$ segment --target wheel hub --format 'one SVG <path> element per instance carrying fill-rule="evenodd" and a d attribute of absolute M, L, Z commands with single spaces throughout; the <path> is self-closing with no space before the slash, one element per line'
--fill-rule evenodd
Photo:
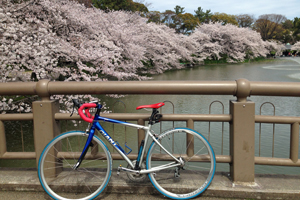
<path fill-rule="evenodd" d="M 178 159 L 180 162 L 180 166 L 182 169 L 185 165 L 185 159 L 181 157 L 178 158 Z"/>

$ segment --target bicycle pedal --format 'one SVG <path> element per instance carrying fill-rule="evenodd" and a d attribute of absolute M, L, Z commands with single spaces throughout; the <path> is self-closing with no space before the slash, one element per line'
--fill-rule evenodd
<path fill-rule="evenodd" d="M 120 174 L 121 168 L 123 166 L 120 165 L 117 170 L 117 176 L 121 175 Z"/>
<path fill-rule="evenodd" d="M 180 178 L 180 173 L 177 167 L 175 170 L 174 177 L 176 178 Z"/>

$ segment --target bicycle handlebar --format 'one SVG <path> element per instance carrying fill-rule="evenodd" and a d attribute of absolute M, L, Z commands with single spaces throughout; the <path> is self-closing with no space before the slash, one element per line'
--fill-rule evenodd
<path fill-rule="evenodd" d="M 90 108 L 94 108 L 98 105 L 95 103 L 87 103 L 81 104 L 78 99 L 73 99 L 74 107 L 77 107 L 78 109 L 78 113 L 83 120 L 87 122 L 92 123 L 94 118 L 95 117 L 91 116 L 90 112 L 89 111 Z M 85 114 L 84 115 L 83 110 L 85 110 Z M 71 117 L 73 113 L 74 112 L 72 112 Z M 73 109 L 74 111 L 74 108 Z"/>
<path fill-rule="evenodd" d="M 91 108 L 95 108 L 97 105 L 94 103 L 85 103 L 83 104 L 79 107 L 78 112 L 80 116 L 83 120 L 87 122 L 92 123 L 94 118 L 89 112 L 90 107 Z M 86 111 L 84 112 L 88 115 L 86 116 L 83 112 L 84 109 Z"/>

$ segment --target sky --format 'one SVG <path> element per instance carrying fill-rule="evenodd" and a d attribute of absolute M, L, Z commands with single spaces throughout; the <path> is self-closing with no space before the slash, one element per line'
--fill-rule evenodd
<path fill-rule="evenodd" d="M 166 10 L 174 10 L 175 6 L 178 5 L 185 8 L 185 12 L 188 13 L 195 14 L 194 12 L 199 6 L 205 11 L 210 9 L 212 13 L 216 12 L 229 14 L 233 15 L 244 14 L 248 14 L 252 15 L 256 18 L 263 14 L 280 14 L 285 16 L 292 21 L 296 17 L 300 18 L 300 0 L 238 0 L 185 0 L 145 0 L 144 3 L 151 3 L 151 5 L 147 8 L 151 11 L 158 11 L 163 12 Z"/>

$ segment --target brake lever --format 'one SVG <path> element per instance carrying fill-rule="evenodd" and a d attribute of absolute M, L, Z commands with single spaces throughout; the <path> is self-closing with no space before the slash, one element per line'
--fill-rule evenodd
<path fill-rule="evenodd" d="M 70 117 L 73 115 L 75 108 L 76 107 L 80 108 L 79 107 L 82 105 L 80 104 L 78 99 L 72 99 L 73 103 L 73 109 L 71 114 Z"/>
<path fill-rule="evenodd" d="M 73 105 L 73 106 L 72 112 L 70 116 L 71 118 L 73 114 L 75 109 L 75 105 Z"/>

